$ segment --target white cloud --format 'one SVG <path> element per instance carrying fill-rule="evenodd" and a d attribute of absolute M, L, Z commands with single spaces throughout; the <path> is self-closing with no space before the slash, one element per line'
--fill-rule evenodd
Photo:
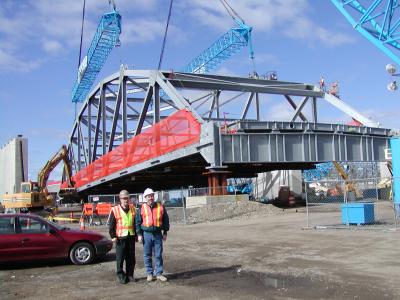
<path fill-rule="evenodd" d="M 28 72 L 33 70 L 39 67 L 43 62 L 43 60 L 39 60 L 41 59 L 31 61 L 25 60 L 20 59 L 0 49 L 0 70 L 19 72 Z"/>
<path fill-rule="evenodd" d="M 59 55 L 59 50 L 70 51 L 75 51 L 79 45 L 82 16 L 82 1 L 29 0 L 25 2 L 7 1 L 0 6 L 0 34 L 2 41 L 2 49 L 8 53 L 22 53 L 28 44 L 43 50 L 46 54 Z M 123 17 L 122 26 L 122 38 L 125 44 L 150 41 L 163 35 L 165 21 L 154 20 L 154 16 L 145 15 L 161 6 L 158 0 L 148 0 L 144 1 L 134 0 L 116 0 L 117 8 Z M 84 32 L 84 42 L 83 47 L 84 51 L 88 48 L 101 16 L 106 12 L 111 11 L 107 1 L 86 1 Z M 178 29 L 171 26 L 171 33 L 182 36 L 182 32 Z M 133 18 L 132 14 L 143 13 L 140 18 Z M 37 51 L 28 55 L 38 55 Z"/>
<path fill-rule="evenodd" d="M 47 40 L 43 42 L 42 46 L 45 51 L 50 54 L 56 54 L 60 52 L 63 48 L 62 44 L 60 42 L 53 40 Z"/>
<path fill-rule="evenodd" d="M 220 66 L 220 68 L 216 70 L 215 74 L 217 75 L 230 76 L 242 76 L 240 75 L 234 71 L 230 69 L 227 67 L 222 66 L 221 68 Z"/>
<path fill-rule="evenodd" d="M 280 61 L 278 56 L 267 53 L 257 53 L 256 59 L 256 63 L 262 63 L 270 65 L 277 65 L 281 62 Z"/>
<path fill-rule="evenodd" d="M 400 123 L 397 110 L 379 110 L 381 111 L 373 110 L 366 110 L 361 113 L 375 121 L 378 121 L 381 125 L 381 127 L 386 128 L 394 128 L 398 130 L 400 129 Z"/>
<path fill-rule="evenodd" d="M 348 36 L 341 33 L 335 33 L 317 25 L 310 20 L 305 18 L 303 19 L 297 19 L 293 22 L 293 26 L 290 26 L 285 32 L 286 35 L 292 38 L 297 39 L 308 40 L 313 42 L 315 41 L 323 43 L 325 45 L 331 47 L 351 43 L 352 41 L 351 37 Z"/>
<path fill-rule="evenodd" d="M 294 111 L 287 102 L 283 102 L 284 98 L 280 98 L 277 100 L 283 100 L 276 104 L 272 104 L 271 106 L 268 106 L 268 111 L 263 113 L 263 117 L 265 114 L 265 118 L 266 120 L 277 121 L 290 121 Z"/>
<path fill-rule="evenodd" d="M 162 22 L 154 20 L 146 19 L 139 19 L 134 22 L 125 24 L 122 31 L 120 40 L 121 39 L 122 43 L 142 43 L 151 41 L 163 35 L 164 27 L 165 26 Z"/>
<path fill-rule="evenodd" d="M 254 30 L 258 32 L 282 32 L 287 36 L 294 39 L 310 40 L 313 42 L 318 42 L 330 47 L 347 43 L 351 43 L 351 38 L 341 33 L 337 33 L 321 26 L 312 21 L 310 17 L 312 7 L 307 0 L 243 0 L 233 3 L 232 1 L 232 6 L 244 20 L 248 25 L 253 26 Z M 229 28 L 234 26 L 234 23 L 220 3 L 216 3 L 212 1 L 192 0 L 186 4 L 188 10 L 192 16 L 205 26 L 211 27 L 226 31 Z"/>

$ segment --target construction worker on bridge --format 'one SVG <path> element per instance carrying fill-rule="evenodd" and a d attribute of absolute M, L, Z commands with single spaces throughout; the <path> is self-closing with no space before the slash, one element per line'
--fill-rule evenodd
<path fill-rule="evenodd" d="M 164 282 L 168 280 L 163 274 L 163 241 L 166 241 L 169 228 L 169 218 L 165 207 L 160 203 L 154 201 L 154 191 L 148 187 L 144 192 L 143 196 L 146 202 L 141 205 L 136 216 L 136 230 L 138 237 L 138 242 L 142 242 L 144 248 L 143 252 L 145 265 L 147 274 L 147 282 L 151 282 L 154 278 L 154 274 L 157 280 Z M 153 252 L 154 254 L 154 269 L 153 266 Z"/>
<path fill-rule="evenodd" d="M 112 208 L 109 224 L 109 233 L 116 246 L 116 258 L 117 276 L 120 283 L 125 284 L 130 281 L 134 282 L 135 252 L 135 233 L 134 229 L 136 210 L 134 206 L 130 202 L 130 193 L 126 190 L 122 190 L 119 194 L 120 204 Z M 123 268 L 124 260 L 126 265 L 126 271 L 124 272 Z"/>

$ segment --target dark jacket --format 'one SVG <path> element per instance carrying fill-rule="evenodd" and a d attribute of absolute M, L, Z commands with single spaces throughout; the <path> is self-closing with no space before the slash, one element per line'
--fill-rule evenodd
<path fill-rule="evenodd" d="M 164 209 L 162 220 L 162 225 L 161 227 L 153 226 L 149 227 L 143 226 L 143 222 L 141 214 L 141 205 L 140 207 L 136 212 L 135 223 L 135 230 L 137 235 L 142 235 L 144 231 L 154 233 L 158 233 L 162 232 L 165 233 L 169 230 L 170 226 L 169 222 L 169 218 L 165 207 L 163 205 L 163 211 Z M 154 201 L 151 207 L 153 210 L 153 208 L 156 203 Z"/>
<path fill-rule="evenodd" d="M 109 226 L 109 233 L 111 238 L 115 238 L 117 237 L 116 232 L 116 218 L 115 218 L 113 210 L 112 210 L 110 215 Z M 130 208 L 128 205 L 128 208 L 122 210 L 126 213 L 128 213 Z M 128 236 L 126 237 L 119 237 L 119 239 L 124 239 L 131 236 L 130 235 L 128 231 Z M 133 223 L 135 223 L 134 219 L 133 222 Z"/>

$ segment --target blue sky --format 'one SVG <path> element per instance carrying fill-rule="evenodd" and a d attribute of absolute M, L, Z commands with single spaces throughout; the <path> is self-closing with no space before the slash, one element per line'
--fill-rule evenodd
<path fill-rule="evenodd" d="M 68 140 L 74 117 L 74 106 L 71 101 L 71 90 L 76 76 L 78 61 L 82 5 L 83 0 L 0 0 L 0 146 L 20 133 L 29 139 L 29 176 L 35 180 L 38 171 L 53 154 Z M 230 4 L 253 29 L 253 41 L 256 59 L 256 69 L 259 75 L 275 69 L 281 80 L 311 83 L 317 83 L 322 74 L 327 82 L 339 81 L 341 98 L 362 113 L 381 123 L 383 127 L 400 129 L 400 120 L 398 114 L 400 94 L 387 91 L 386 86 L 392 80 L 385 70 L 385 65 L 391 62 L 386 56 L 355 31 L 329 0 L 229 0 Z M 97 80 L 117 71 L 121 63 L 137 69 L 153 69 L 157 67 L 169 4 L 169 0 L 116 0 L 117 9 L 122 15 L 121 47 L 114 49 Z M 217 0 L 175 0 L 162 68 L 178 70 L 235 24 Z M 85 54 L 101 15 L 110 10 L 107 0 L 86 0 L 86 18 L 83 50 Z M 246 48 L 225 63 L 214 73 L 247 76 L 252 69 Z M 287 103 L 275 101 L 269 108 L 268 117 L 272 120 L 284 120 L 290 110 Z M 345 123 L 350 120 L 338 111 L 323 115 L 323 121 Z M 50 178 L 58 179 L 59 172 L 54 172 Z"/>

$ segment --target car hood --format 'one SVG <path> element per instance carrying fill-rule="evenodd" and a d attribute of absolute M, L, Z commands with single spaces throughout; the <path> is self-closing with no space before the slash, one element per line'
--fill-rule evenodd
<path fill-rule="evenodd" d="M 92 241 L 96 241 L 104 238 L 105 236 L 99 233 L 92 231 L 81 230 L 71 229 L 64 229 L 59 231 L 64 237 L 73 237 L 83 239 L 87 239 Z"/>

